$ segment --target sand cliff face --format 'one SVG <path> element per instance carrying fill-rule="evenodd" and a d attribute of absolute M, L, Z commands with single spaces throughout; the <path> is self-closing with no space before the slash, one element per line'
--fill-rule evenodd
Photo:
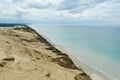
<path fill-rule="evenodd" d="M 90 80 L 88 76 L 81 70 L 77 68 L 69 57 L 69 56 L 53 47 L 48 41 L 38 34 L 32 29 L 28 27 L 22 26 L 20 27 L 1 27 L 0 30 L 0 80 Z"/>

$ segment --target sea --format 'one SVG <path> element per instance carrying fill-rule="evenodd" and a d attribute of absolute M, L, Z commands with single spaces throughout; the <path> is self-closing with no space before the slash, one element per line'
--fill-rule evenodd
<path fill-rule="evenodd" d="M 67 50 L 79 60 L 80 60 L 84 61 L 87 65 L 92 66 L 103 72 L 113 78 L 113 80 L 120 80 L 120 26 L 93 26 L 73 25 L 69 25 L 57 24 L 59 25 L 51 24 L 44 25 L 40 24 L 31 24 L 29 25 L 39 33 L 42 34 L 48 38 L 54 43 L 58 45 L 60 45 L 67 49 Z"/>

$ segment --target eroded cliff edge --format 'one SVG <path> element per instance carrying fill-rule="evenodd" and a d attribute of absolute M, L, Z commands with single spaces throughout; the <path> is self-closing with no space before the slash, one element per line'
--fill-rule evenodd
<path fill-rule="evenodd" d="M 21 25 L 12 27 L 11 26 L 7 27 L 0 27 L 0 80 L 90 80 L 89 76 L 83 71 L 82 70 L 77 68 L 73 62 L 69 57 L 67 54 L 63 53 L 59 50 L 57 49 L 53 46 L 45 39 L 34 30 L 31 28 L 27 26 L 19 26 Z"/>

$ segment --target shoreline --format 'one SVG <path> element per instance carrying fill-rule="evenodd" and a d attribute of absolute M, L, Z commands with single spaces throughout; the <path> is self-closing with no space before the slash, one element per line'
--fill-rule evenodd
<path fill-rule="evenodd" d="M 60 45 L 55 44 L 54 41 L 53 41 L 41 33 L 39 33 L 33 28 L 29 25 L 27 25 L 31 27 L 30 28 L 34 29 L 37 33 L 38 34 L 41 36 L 47 41 L 55 48 L 62 52 L 63 52 L 69 56 L 77 67 L 80 69 L 81 69 L 93 80 L 97 80 L 95 79 L 100 80 L 118 80 L 111 77 L 111 76 L 96 68 L 92 66 L 90 66 L 81 60 L 76 58 L 75 56 L 70 53 L 67 49 Z"/>

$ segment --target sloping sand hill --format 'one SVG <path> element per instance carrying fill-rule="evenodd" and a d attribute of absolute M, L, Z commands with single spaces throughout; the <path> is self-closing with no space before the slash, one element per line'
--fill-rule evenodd
<path fill-rule="evenodd" d="M 77 68 L 69 57 L 69 56 L 57 49 L 52 46 L 48 41 L 38 34 L 37 34 L 35 30 L 31 29 L 30 27 L 24 26 L 18 26 L 14 27 L 0 27 L 0 80 L 90 80 L 90 79 L 82 70 Z"/>

